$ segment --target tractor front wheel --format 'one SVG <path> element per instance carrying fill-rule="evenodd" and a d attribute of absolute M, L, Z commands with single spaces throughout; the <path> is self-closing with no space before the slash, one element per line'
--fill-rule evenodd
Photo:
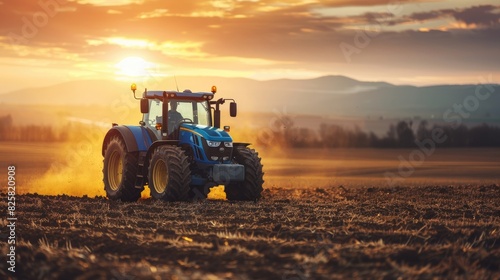
<path fill-rule="evenodd" d="M 149 187 L 153 198 L 166 201 L 188 201 L 190 197 L 190 172 L 188 160 L 184 152 L 181 148 L 174 146 L 161 146 L 155 150 L 151 158 L 149 166 Z"/>
<path fill-rule="evenodd" d="M 138 153 L 136 152 L 128 153 L 124 143 L 120 137 L 116 136 L 110 140 L 105 151 L 103 174 L 103 180 L 107 197 L 113 200 L 121 200 L 127 202 L 133 202 L 139 200 L 142 189 L 135 188 L 135 182 L 138 170 Z"/>
<path fill-rule="evenodd" d="M 263 177 L 264 173 L 260 158 L 255 150 L 245 147 L 236 147 L 233 152 L 233 157 L 235 162 L 244 166 L 245 168 L 245 180 L 242 182 L 236 182 L 225 185 L 226 198 L 231 201 L 255 201 L 261 198 L 261 194 L 263 190 L 262 186 L 264 182 Z"/>

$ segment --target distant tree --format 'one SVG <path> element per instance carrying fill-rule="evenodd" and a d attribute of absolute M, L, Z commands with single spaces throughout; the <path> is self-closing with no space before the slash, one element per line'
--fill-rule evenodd
<path fill-rule="evenodd" d="M 318 141 L 316 132 L 314 130 L 307 128 L 294 128 L 290 130 L 289 131 L 289 138 L 287 138 L 289 142 L 289 146 L 293 147 L 294 148 L 300 148 L 317 147 L 318 145 Z"/>
<path fill-rule="evenodd" d="M 417 129 L 416 138 L 417 139 L 421 141 L 425 139 L 431 139 L 432 135 L 431 136 L 431 131 L 427 129 L 428 123 L 428 121 L 426 120 L 421 120 Z"/>
<path fill-rule="evenodd" d="M 451 146 L 454 147 L 465 147 L 469 145 L 469 129 L 463 124 L 461 124 L 461 125 L 454 129 L 450 132 L 450 136 Z"/>
<path fill-rule="evenodd" d="M 13 132 L 12 129 L 13 125 L 13 121 L 11 116 L 10 114 L 5 116 L 0 117 L 0 140 L 6 141 L 4 140 L 9 140 L 9 134 L 10 136 Z"/>
<path fill-rule="evenodd" d="M 350 147 L 368 147 L 370 146 L 370 142 L 368 134 L 364 132 L 357 126 L 355 126 L 354 130 L 350 135 L 350 139 L 349 144 L 350 142 Z"/>
<path fill-rule="evenodd" d="M 256 140 L 257 145 L 264 147 L 276 147 L 285 148 L 289 147 L 292 141 L 290 140 L 293 136 L 294 124 L 293 120 L 288 116 L 281 116 L 271 120 L 268 127 L 259 130 L 257 134 L 258 136 Z"/>
<path fill-rule="evenodd" d="M 493 127 L 483 123 L 482 125 L 471 128 L 469 132 L 470 138 L 470 145 L 477 147 L 500 147 L 500 127 Z"/>
<path fill-rule="evenodd" d="M 376 134 L 372 132 L 370 132 L 368 138 L 369 143 L 369 147 L 379 147 L 380 145 L 379 146 L 379 141 L 380 141 Z"/>
<path fill-rule="evenodd" d="M 387 137 L 385 137 L 391 140 L 394 140 L 395 141 L 397 136 L 396 131 L 396 127 L 392 124 L 391 124 L 387 133 Z"/>
<path fill-rule="evenodd" d="M 397 140 L 399 146 L 402 147 L 411 147 L 414 145 L 415 139 L 414 133 L 412 129 L 411 128 L 412 123 L 411 121 L 408 123 L 404 121 L 402 121 L 397 124 L 396 128 Z"/>

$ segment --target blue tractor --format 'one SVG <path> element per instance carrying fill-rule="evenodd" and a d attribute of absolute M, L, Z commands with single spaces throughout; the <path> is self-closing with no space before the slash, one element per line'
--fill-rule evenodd
<path fill-rule="evenodd" d="M 140 100 L 140 107 L 143 118 L 138 126 L 118 125 L 114 124 L 105 137 L 102 148 L 104 158 L 103 179 L 108 199 L 131 202 L 139 199 L 145 185 L 148 185 L 152 197 L 159 200 L 170 201 L 188 201 L 206 198 L 210 188 L 219 185 L 224 185 L 227 199 L 237 201 L 257 201 L 261 196 L 264 175 L 260 156 L 247 146 L 251 144 L 233 142 L 227 126 L 221 129 L 221 113 L 220 106 L 230 101 L 230 117 L 237 117 L 237 103 L 232 99 L 214 99 L 217 89 L 214 85 L 211 92 L 171 91 L 151 91 L 145 90 L 141 98 L 135 97 L 136 85 L 131 86 L 135 98 Z"/>

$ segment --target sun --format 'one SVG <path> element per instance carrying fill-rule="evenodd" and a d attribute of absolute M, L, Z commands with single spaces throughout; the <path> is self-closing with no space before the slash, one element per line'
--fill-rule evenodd
<path fill-rule="evenodd" d="M 140 57 L 126 57 L 116 64 L 114 65 L 117 69 L 116 74 L 123 77 L 143 77 L 152 76 L 152 72 L 154 67 L 153 63 L 147 61 Z"/>

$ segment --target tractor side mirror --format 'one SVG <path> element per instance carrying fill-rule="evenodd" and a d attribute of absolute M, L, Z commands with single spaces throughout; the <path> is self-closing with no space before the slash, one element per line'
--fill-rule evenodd
<path fill-rule="evenodd" d="M 146 98 L 141 98 L 140 105 L 141 109 L 141 113 L 145 114 L 148 113 L 149 113 L 149 100 Z"/>
<path fill-rule="evenodd" d="M 231 102 L 230 105 L 230 116 L 232 117 L 236 117 L 237 115 L 237 103 L 235 102 Z"/>

